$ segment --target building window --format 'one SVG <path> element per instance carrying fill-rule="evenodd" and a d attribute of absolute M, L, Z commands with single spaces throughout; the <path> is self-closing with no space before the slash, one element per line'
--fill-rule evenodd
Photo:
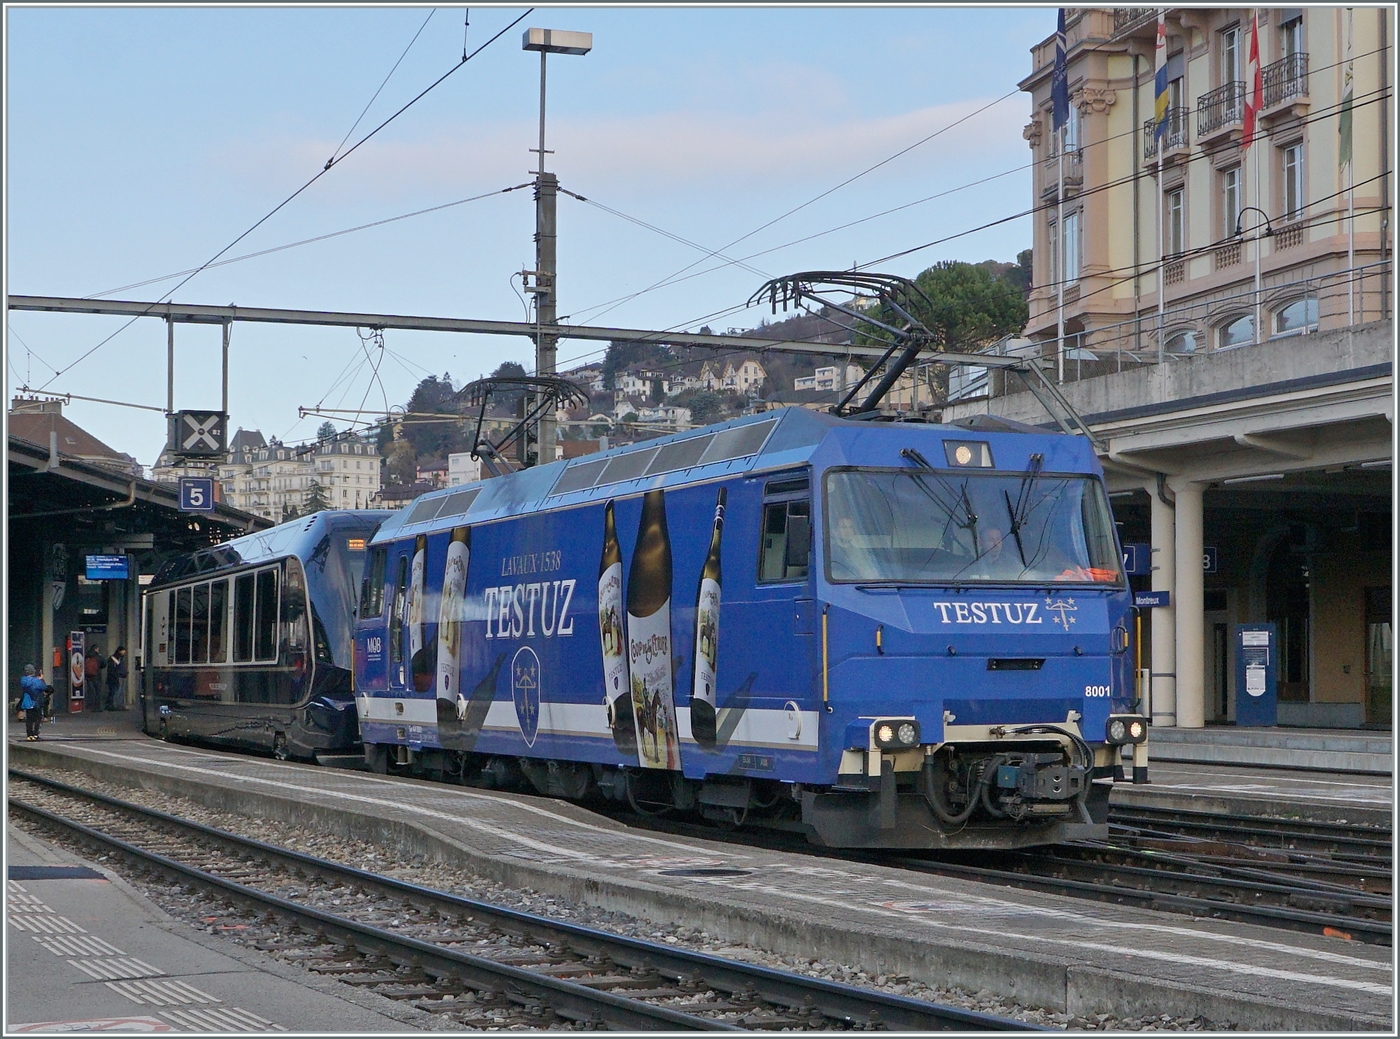
<path fill-rule="evenodd" d="M 1048 226 L 1048 244 L 1049 272 L 1048 285 L 1053 288 L 1058 287 L 1060 279 L 1059 246 L 1059 229 L 1056 220 L 1050 220 Z"/>
<path fill-rule="evenodd" d="M 1281 179 L 1283 215 L 1290 220 L 1302 216 L 1304 205 L 1304 180 L 1303 147 L 1302 142 L 1296 142 L 1281 149 L 1281 156 L 1282 175 Z"/>
<path fill-rule="evenodd" d="M 1220 81 L 1221 85 L 1242 80 L 1242 35 L 1239 25 L 1233 25 L 1221 31 L 1219 35 L 1220 43 Z"/>
<path fill-rule="evenodd" d="M 1316 330 L 1318 323 L 1318 300 L 1314 297 L 1306 297 L 1292 302 L 1275 312 L 1274 318 L 1275 336 L 1282 336 L 1307 333 Z"/>
<path fill-rule="evenodd" d="M 1068 284 L 1076 283 L 1080 275 L 1081 256 L 1080 213 L 1076 211 L 1065 214 L 1065 225 L 1063 239 L 1064 251 L 1063 268 L 1065 272 L 1064 281 Z"/>
<path fill-rule="evenodd" d="M 1166 256 L 1177 256 L 1185 251 L 1184 188 L 1178 188 L 1166 193 L 1164 221 L 1166 244 Z"/>
<path fill-rule="evenodd" d="M 1223 226 L 1222 238 L 1230 238 L 1235 236 L 1241 209 L 1241 169 L 1237 166 L 1220 172 Z"/>
<path fill-rule="evenodd" d="M 1280 26 L 1280 48 L 1282 57 L 1290 57 L 1304 52 L 1303 33 L 1303 17 L 1301 12 Z"/>
<path fill-rule="evenodd" d="M 1165 345 L 1165 352 L 1173 354 L 1193 354 L 1197 348 L 1197 338 L 1195 332 L 1190 330 L 1184 330 L 1169 337 Z"/>
<path fill-rule="evenodd" d="M 1244 315 L 1233 320 L 1219 329 L 1219 337 L 1218 348 L 1225 349 L 1253 343 L 1254 339 L 1254 324 L 1252 315 Z"/>

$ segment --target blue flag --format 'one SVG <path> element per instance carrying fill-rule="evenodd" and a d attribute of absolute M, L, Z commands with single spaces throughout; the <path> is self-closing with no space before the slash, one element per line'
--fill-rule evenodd
<path fill-rule="evenodd" d="M 1067 123 L 1069 115 L 1069 99 L 1066 56 L 1065 21 L 1065 9 L 1060 7 L 1058 15 L 1055 51 L 1055 61 L 1052 78 L 1052 118 L 1053 130 L 1057 132 Z"/>

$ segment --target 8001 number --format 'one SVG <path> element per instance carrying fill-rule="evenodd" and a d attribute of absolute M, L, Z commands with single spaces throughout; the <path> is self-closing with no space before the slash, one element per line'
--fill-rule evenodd
<path fill-rule="evenodd" d="M 1084 696 L 1089 697 L 1106 697 L 1110 696 L 1110 687 L 1107 685 L 1086 685 L 1084 691 Z"/>

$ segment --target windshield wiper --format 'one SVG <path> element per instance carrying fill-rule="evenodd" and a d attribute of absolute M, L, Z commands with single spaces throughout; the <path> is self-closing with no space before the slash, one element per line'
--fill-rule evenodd
<path fill-rule="evenodd" d="M 1029 566 L 1025 555 L 1021 530 L 1029 507 L 1031 491 L 1043 465 L 1043 454 L 1034 453 L 1030 455 L 1030 470 L 1023 478 L 1017 502 L 1013 508 L 1008 491 L 1002 490 L 1007 507 L 1010 523 L 1010 530 L 1015 539 L 1023 567 Z"/>
<path fill-rule="evenodd" d="M 950 523 L 956 523 L 962 529 L 969 530 L 975 544 L 978 518 L 967 495 L 966 482 L 956 489 L 950 486 L 943 477 L 938 475 L 931 463 L 915 448 L 905 448 L 900 451 L 901 456 L 911 461 L 917 466 L 934 474 L 945 491 L 951 493 L 953 497 L 952 504 L 940 499 L 920 475 L 913 477 L 917 486 L 937 505 L 945 512 Z M 965 518 L 965 522 L 958 522 L 957 515 L 960 508 Z"/>

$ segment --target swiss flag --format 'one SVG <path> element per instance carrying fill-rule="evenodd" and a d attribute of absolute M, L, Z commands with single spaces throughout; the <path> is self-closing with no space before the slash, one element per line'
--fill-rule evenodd
<path fill-rule="evenodd" d="M 1259 34 L 1257 13 L 1252 17 L 1246 74 L 1246 91 L 1241 144 L 1241 150 L 1249 149 L 1255 135 L 1258 114 L 1262 105 L 1262 74 L 1259 55 Z"/>

